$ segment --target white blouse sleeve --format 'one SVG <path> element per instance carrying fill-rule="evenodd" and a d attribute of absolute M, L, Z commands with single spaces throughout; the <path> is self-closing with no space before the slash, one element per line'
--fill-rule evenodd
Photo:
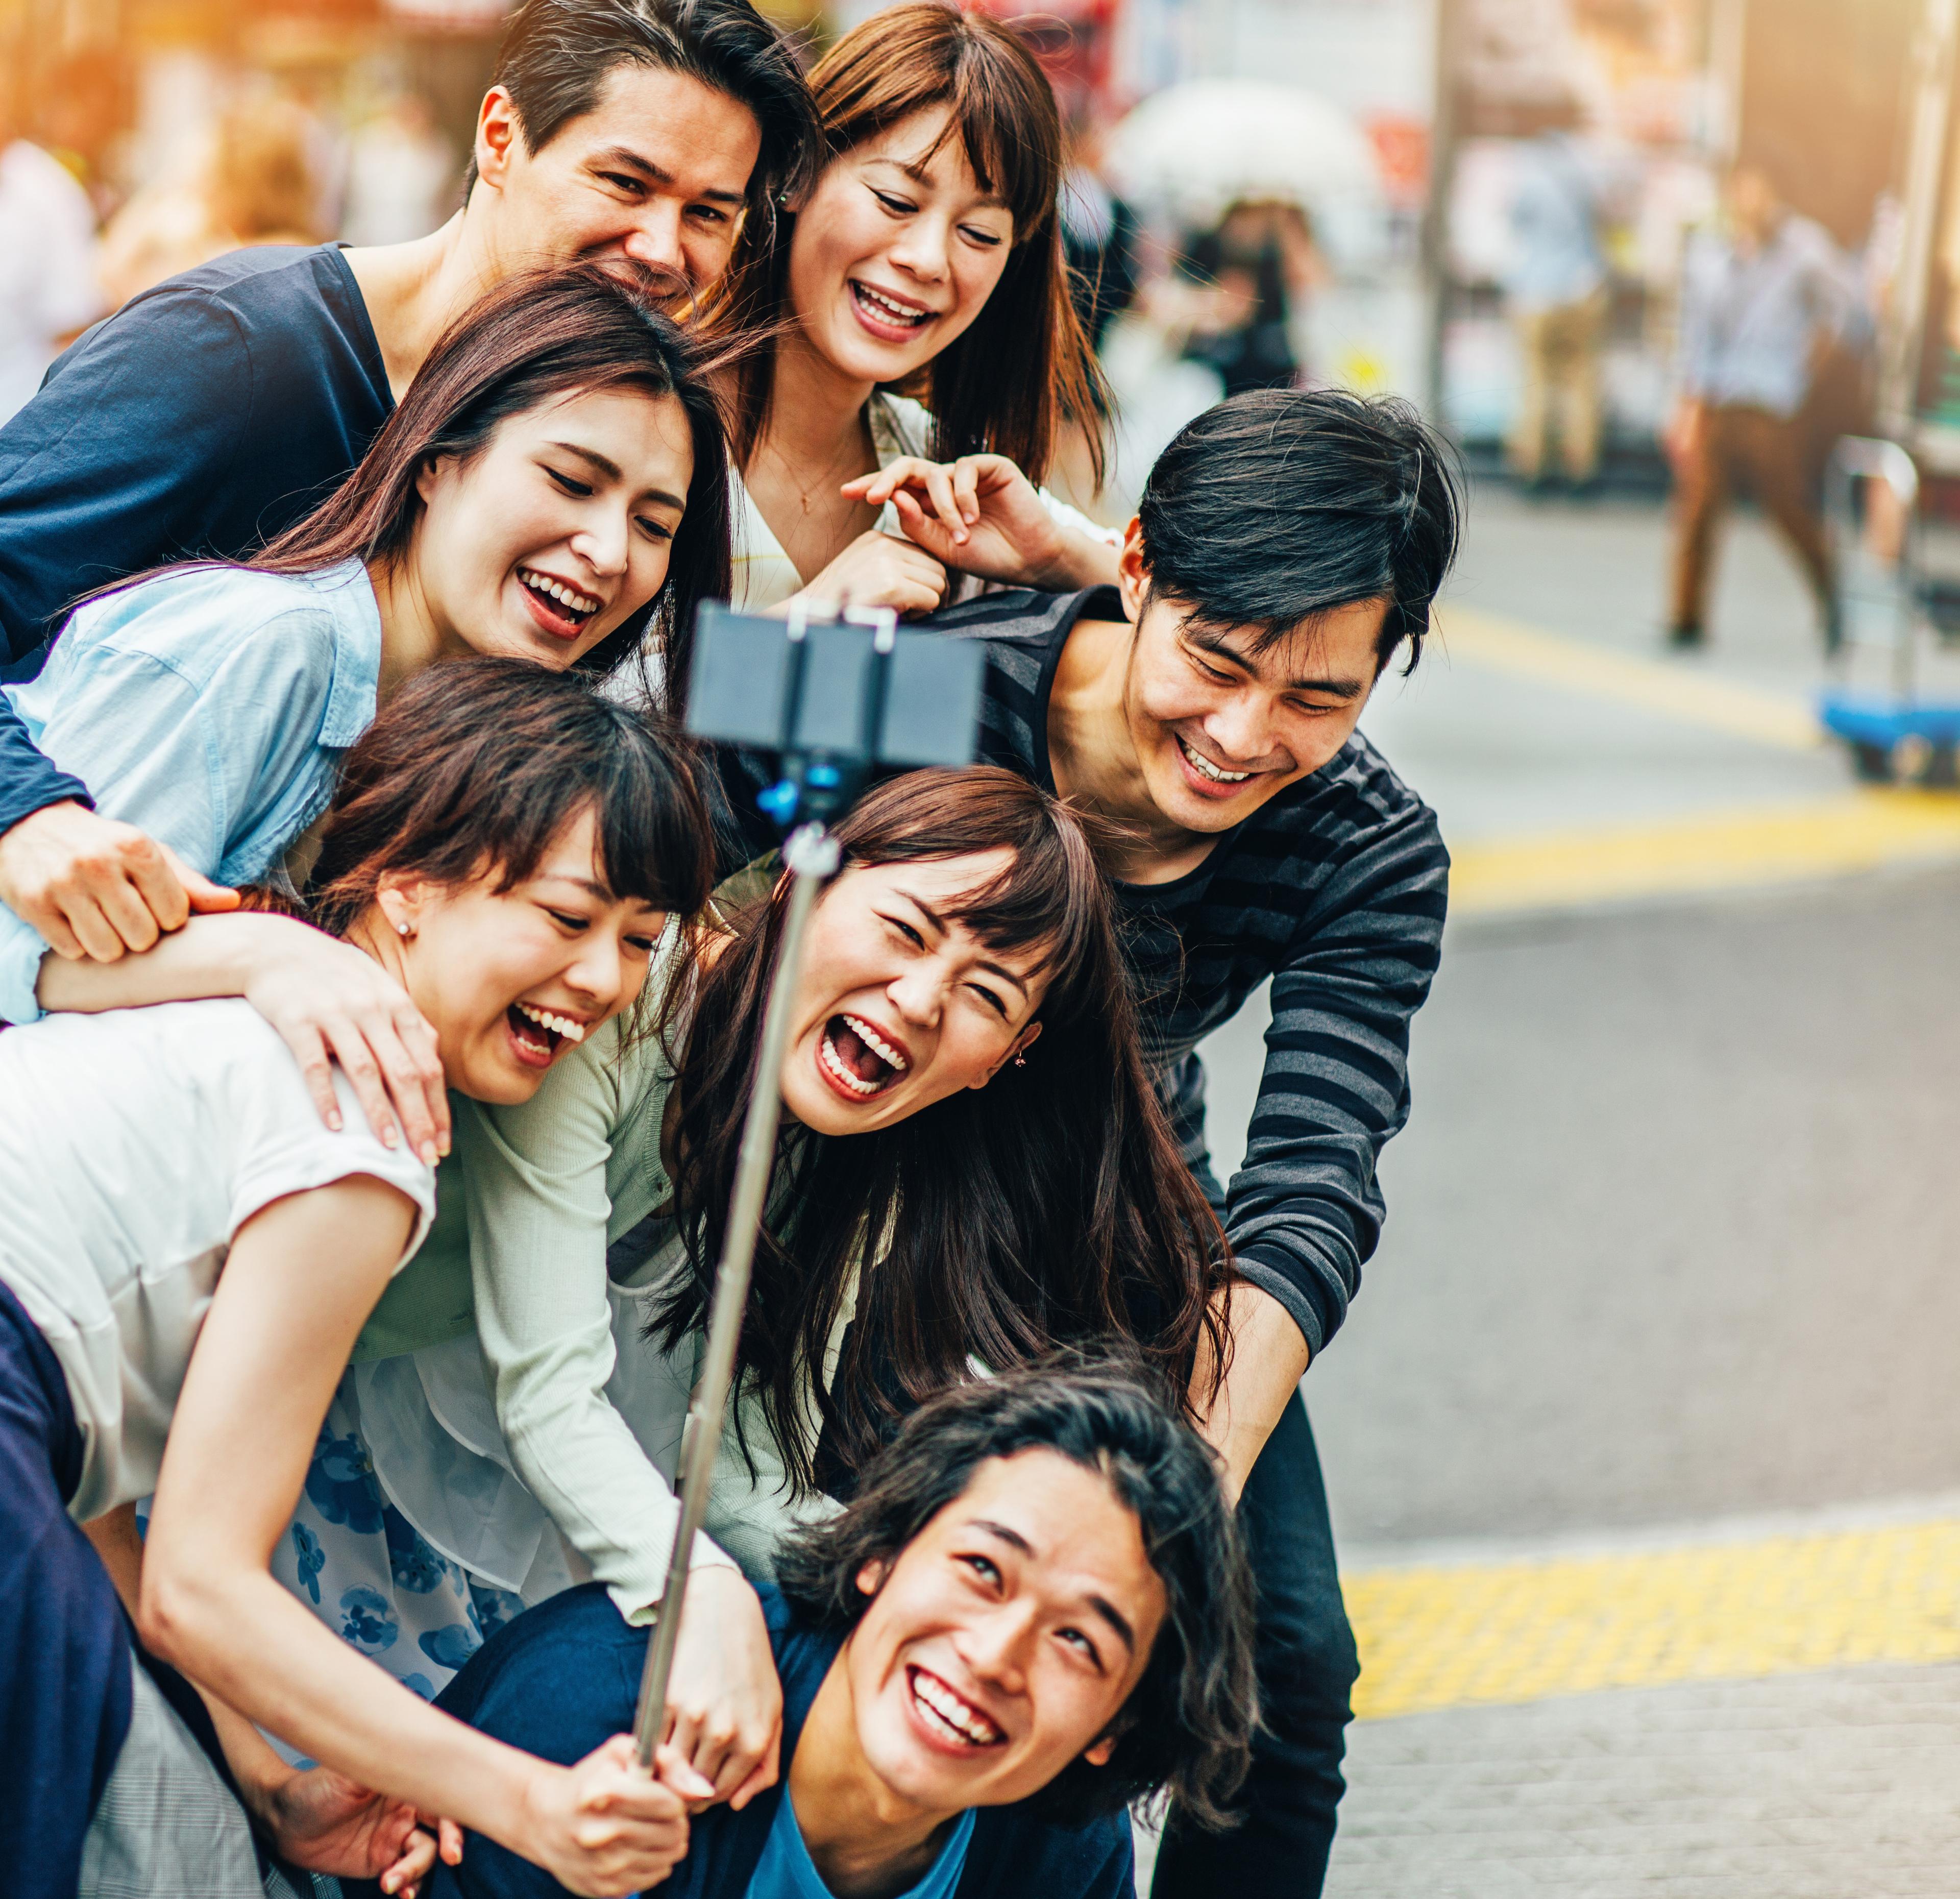
<path fill-rule="evenodd" d="M 660 1596 L 679 1513 L 676 1499 L 606 1392 L 616 1362 L 605 1260 L 610 1204 L 605 1179 L 622 1102 L 654 1082 L 651 1040 L 622 1057 L 609 1027 L 552 1076 L 529 1103 L 492 1109 L 458 1099 L 454 1139 L 463 1159 L 479 1341 L 491 1374 L 498 1418 L 517 1474 L 592 1567 L 628 1621 L 646 1621 Z M 730 1560 L 703 1537 L 694 1555 L 695 1566 Z"/>

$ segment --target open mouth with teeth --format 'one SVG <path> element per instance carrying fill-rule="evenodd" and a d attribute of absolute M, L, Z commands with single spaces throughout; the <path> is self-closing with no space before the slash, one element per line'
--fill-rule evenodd
<path fill-rule="evenodd" d="M 1249 771 L 1230 771 L 1216 765 L 1189 745 L 1180 734 L 1173 734 L 1181 754 L 1195 774 L 1205 782 L 1222 787 L 1236 786 L 1249 781 L 1254 774 Z"/>
<path fill-rule="evenodd" d="M 907 1678 L 914 1707 L 925 1731 L 943 1745 L 963 1750 L 975 1750 L 1001 1745 L 1007 1738 L 1004 1730 L 984 1712 L 966 1700 L 937 1675 L 913 1664 L 907 1668 Z"/>
<path fill-rule="evenodd" d="M 871 1024 L 854 1015 L 842 1013 L 830 1018 L 819 1040 L 818 1064 L 826 1079 L 847 1101 L 866 1102 L 884 1093 L 906 1072 L 909 1064 L 903 1051 L 892 1045 Z"/>
<path fill-rule="evenodd" d="M 603 605 L 601 600 L 548 574 L 521 566 L 515 569 L 516 577 L 523 590 L 532 613 L 544 631 L 556 638 L 568 641 L 578 636 Z"/>
<path fill-rule="evenodd" d="M 858 280 L 851 279 L 848 286 L 858 315 L 875 332 L 901 336 L 916 332 L 938 313 L 877 290 Z"/>
<path fill-rule="evenodd" d="M 549 1066 L 565 1045 L 578 1045 L 585 1038 L 586 1026 L 575 1019 L 520 1002 L 511 1004 L 506 1013 L 507 1024 L 518 1059 L 527 1065 L 541 1068 Z"/>

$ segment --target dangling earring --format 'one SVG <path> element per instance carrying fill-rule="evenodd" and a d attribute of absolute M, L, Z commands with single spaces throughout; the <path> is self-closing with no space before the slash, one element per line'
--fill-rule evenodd
<path fill-rule="evenodd" d="M 1013 1057 L 1013 1065 L 1018 1068 L 1026 1067 L 1025 1052 L 1017 1051 Z"/>

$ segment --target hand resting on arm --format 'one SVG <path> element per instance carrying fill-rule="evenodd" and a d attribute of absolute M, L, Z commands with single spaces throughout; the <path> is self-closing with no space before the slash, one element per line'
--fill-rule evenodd
<path fill-rule="evenodd" d="M 108 962 L 151 948 L 161 935 L 181 927 L 191 912 L 223 911 L 237 907 L 239 894 L 192 870 L 173 851 L 130 825 L 101 816 L 72 800 L 43 806 L 0 834 L 0 901 L 40 935 L 59 957 Z"/>
<path fill-rule="evenodd" d="M 377 1138 L 393 1148 L 405 1134 L 412 1150 L 431 1166 L 450 1150 L 450 1111 L 434 1033 L 403 989 L 370 956 L 288 916 L 257 913 L 192 920 L 142 954 L 110 963 L 43 959 L 36 992 L 43 1010 L 82 1013 L 221 996 L 243 996 L 291 1048 L 326 1125 L 338 1130 L 341 1116 L 329 1074 L 332 1061 L 346 1072 Z"/>

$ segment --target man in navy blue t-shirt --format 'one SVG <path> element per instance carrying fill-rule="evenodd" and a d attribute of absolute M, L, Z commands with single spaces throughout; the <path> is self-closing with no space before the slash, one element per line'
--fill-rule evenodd
<path fill-rule="evenodd" d="M 365 249 L 268 247 L 240 251 L 154 288 L 89 331 L 53 365 L 40 393 L 0 432 L 0 678 L 31 675 L 67 607 L 78 595 L 155 565 L 192 557 L 240 558 L 301 517 L 352 469 L 440 335 L 484 291 L 520 269 L 584 259 L 611 260 L 677 294 L 713 284 L 729 267 L 745 210 L 764 228 L 768 202 L 809 175 L 819 144 L 814 110 L 792 52 L 746 0 L 526 0 L 513 17 L 479 115 L 465 202 L 441 230 L 413 243 Z M 183 922 L 189 899 L 221 908 L 231 900 L 132 828 L 95 816 L 84 786 L 49 762 L 0 699 L 0 899 L 65 956 L 112 959 Z"/>
<path fill-rule="evenodd" d="M 839 1516 L 797 1535 L 777 1555 L 777 1588 L 763 1590 L 784 1700 L 781 1782 L 745 1803 L 699 1812 L 663 1894 L 673 1899 L 1125 1899 L 1134 1888 L 1126 1805 L 1162 1788 L 1218 1822 L 1246 1767 L 1254 1721 L 1249 1584 L 1215 1466 L 1193 1430 L 1122 1371 L 1046 1368 L 972 1383 L 943 1396 L 910 1418 Z M 628 1626 L 597 1584 L 557 1596 L 492 1637 L 438 1703 L 483 1731 L 549 1760 L 574 1760 L 631 1726 L 648 1634 Z M 485 1838 L 468 1835 L 460 1862 L 431 1875 L 432 1899 L 538 1899 L 561 1890 L 549 1875 Z M 698 1783 L 663 1754 L 662 1776 L 685 1795 Z"/>

